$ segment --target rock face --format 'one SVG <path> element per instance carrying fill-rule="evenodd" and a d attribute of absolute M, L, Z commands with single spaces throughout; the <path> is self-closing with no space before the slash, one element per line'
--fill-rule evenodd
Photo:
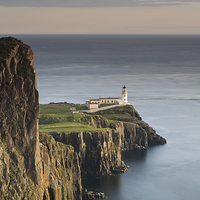
<path fill-rule="evenodd" d="M 52 144 L 48 139 L 47 143 L 42 135 L 40 144 L 39 137 L 38 127 L 39 109 L 38 94 L 36 82 L 36 75 L 33 67 L 34 61 L 34 54 L 29 46 L 25 45 L 21 40 L 9 37 L 0 39 L 0 199 L 13 199 L 17 200 L 26 199 L 81 199 L 81 184 L 80 169 L 76 153 L 71 149 L 57 142 L 52 138 Z"/>
<path fill-rule="evenodd" d="M 87 132 L 55 133 L 50 133 L 56 140 L 66 144 L 69 144 L 73 146 L 78 155 L 81 168 L 82 173 L 89 173 L 108 174 L 112 171 L 121 171 L 125 172 L 128 168 L 121 160 L 121 134 L 114 131 L 115 130 L 111 130 L 106 132 Z"/>
<path fill-rule="evenodd" d="M 89 173 L 108 174 L 111 172 L 125 172 L 128 168 L 121 159 L 121 151 L 126 150 L 146 150 L 149 145 L 156 144 L 163 144 L 167 141 L 160 136 L 146 123 L 142 121 L 142 119 L 132 105 L 105 110 L 91 115 L 86 115 L 89 120 L 89 125 L 95 128 L 107 128 L 107 131 L 95 132 L 85 132 L 49 133 L 53 136 L 55 140 L 73 146 L 78 155 L 81 169 L 82 173 Z M 104 117 L 111 118 L 110 121 Z"/>
<path fill-rule="evenodd" d="M 132 105 L 126 105 L 128 106 L 118 107 L 112 109 L 101 111 L 96 114 L 101 115 L 99 119 L 105 116 L 109 116 L 109 119 L 113 120 L 117 120 L 117 121 L 122 123 L 122 125 L 113 126 L 111 122 L 110 127 L 110 128 L 114 128 L 117 131 L 122 133 L 122 136 L 124 133 L 123 143 L 124 141 L 124 150 L 138 149 L 139 146 L 142 149 L 146 148 L 151 145 L 158 145 L 165 144 L 166 140 L 162 137 L 156 133 L 156 131 L 145 122 L 142 119 L 139 114 L 134 108 Z M 100 125 L 102 120 L 95 119 L 100 122 L 96 123 Z M 105 122 L 102 123 L 105 124 Z"/>
<path fill-rule="evenodd" d="M 1 139 L 4 144 L 4 148 L 7 149 L 13 147 L 24 157 L 25 164 L 27 173 L 32 179 L 36 183 L 38 180 L 38 173 L 35 167 L 38 163 L 39 159 L 38 154 L 39 149 L 38 136 L 38 118 L 39 112 L 38 93 L 36 83 L 36 75 L 33 66 L 34 59 L 34 55 L 30 48 L 19 41 L 12 38 L 5 38 L 1 40 L 0 47 L 1 51 L 5 50 L 9 51 L 0 54 L 6 58 L 3 60 L 1 56 L 0 67 L 0 88 L 1 86 L 0 95 L 0 117 Z M 33 159 L 26 159 L 31 157 Z"/>
<path fill-rule="evenodd" d="M 78 200 L 82 199 L 81 173 L 77 153 L 74 152 L 74 148 L 71 146 L 67 146 L 61 143 L 55 141 L 52 136 L 40 132 L 40 152 L 42 163 L 42 175 L 43 195 L 42 199 L 68 200 L 69 199 Z"/>
<path fill-rule="evenodd" d="M 1 170 L 1 185 L 2 183 L 1 194 L 6 194 L 12 190 L 7 187 L 11 187 L 13 192 L 12 196 L 15 196 L 18 188 L 20 193 L 26 187 L 26 183 L 23 183 L 23 176 L 29 177 L 34 184 L 38 183 L 41 184 L 40 176 L 39 155 L 38 121 L 39 111 L 38 94 L 36 82 L 36 75 L 33 67 L 34 59 L 34 55 L 30 47 L 24 44 L 20 41 L 13 38 L 2 38 L 0 41 L 0 98 L 0 128 L 2 145 L 1 146 L 1 163 L 2 161 Z M 17 171 L 20 171 L 21 176 L 19 186 L 14 186 L 17 180 Z M 17 170 L 13 172 L 12 168 Z"/>
<path fill-rule="evenodd" d="M 96 192 L 96 193 L 92 191 L 86 191 L 88 190 L 84 188 L 82 191 L 83 197 L 83 199 L 102 199 L 106 198 L 105 194 L 101 192 Z"/>
<path fill-rule="evenodd" d="M 125 172 L 128 168 L 121 159 L 121 151 L 130 149 L 145 150 L 150 145 L 166 143 L 166 140 L 157 134 L 149 125 L 144 122 L 132 106 L 124 106 L 102 111 L 93 115 L 87 115 L 90 119 L 89 124 L 96 128 L 107 128 L 107 131 L 99 132 L 52 133 L 48 135 L 38 131 L 39 105 L 35 71 L 33 67 L 34 59 L 34 55 L 30 47 L 26 45 L 21 41 L 17 39 L 9 37 L 0 39 L 0 199 L 29 200 L 82 200 L 81 172 L 90 173 L 108 174 L 113 171 L 116 172 Z M 106 197 L 98 194 L 97 193 L 98 197 Z"/>
<path fill-rule="evenodd" d="M 146 131 L 139 126 L 135 124 L 125 123 L 124 124 L 124 143 L 123 150 L 143 149 L 147 149 L 148 145 L 148 135 Z"/>
<path fill-rule="evenodd" d="M 81 168 L 82 173 L 89 173 L 108 174 L 111 172 L 123 172 L 127 171 L 128 167 L 121 159 L 121 151 L 126 150 L 146 150 L 149 145 L 163 144 L 166 143 L 166 140 L 160 136 L 156 134 L 155 130 L 145 123 L 134 108 L 133 106 L 124 106 L 98 112 L 97 115 L 89 115 L 90 119 L 90 125 L 96 128 L 108 128 L 109 130 L 102 132 L 80 132 L 58 133 L 50 133 L 54 138 L 57 141 L 73 146 L 78 155 Z M 105 116 L 109 118 L 112 117 L 112 120 L 109 120 L 104 117 Z"/>

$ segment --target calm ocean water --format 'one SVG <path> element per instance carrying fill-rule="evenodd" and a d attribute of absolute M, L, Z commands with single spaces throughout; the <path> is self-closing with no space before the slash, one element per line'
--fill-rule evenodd
<path fill-rule="evenodd" d="M 127 173 L 110 176 L 88 176 L 83 178 L 83 185 L 89 189 L 105 192 L 109 200 L 153 200 L 157 199 L 168 200 L 200 200 L 200 154 L 200 60 L 200 36 L 161 36 L 101 35 L 18 35 L 17 37 L 31 46 L 35 54 L 35 65 L 38 81 L 38 88 L 40 95 L 40 103 L 59 102 L 68 102 L 83 103 L 91 97 L 93 98 L 113 96 L 121 96 L 121 89 L 125 84 L 128 90 L 128 100 L 136 109 L 140 114 L 144 121 L 148 123 L 161 135 L 167 139 L 167 145 L 150 147 L 146 153 L 141 153 L 128 151 L 123 153 L 123 158 L 130 167 Z"/>

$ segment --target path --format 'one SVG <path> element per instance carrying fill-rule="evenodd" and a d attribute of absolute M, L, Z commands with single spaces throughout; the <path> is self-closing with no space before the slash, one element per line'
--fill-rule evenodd
<path fill-rule="evenodd" d="M 108 106 L 100 108 L 88 110 L 81 110 L 78 112 L 92 113 L 97 112 L 102 110 L 106 110 L 112 108 L 122 106 L 126 106 L 124 105 L 110 105 L 112 106 Z"/>

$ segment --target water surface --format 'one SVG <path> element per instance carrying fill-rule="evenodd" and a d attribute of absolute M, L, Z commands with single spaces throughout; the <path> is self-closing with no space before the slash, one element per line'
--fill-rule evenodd
<path fill-rule="evenodd" d="M 136 109 L 140 113 L 141 117 L 161 135 L 168 140 L 166 145 L 150 147 L 147 152 L 142 153 L 133 151 L 123 152 L 122 158 L 130 167 L 126 174 L 116 174 L 112 176 L 92 176 L 84 177 L 83 182 L 84 187 L 93 190 L 102 191 L 107 195 L 109 200 L 153 200 L 157 199 L 168 200 L 199 200 L 200 196 L 200 158 L 199 154 L 200 150 L 200 113 L 200 36 L 159 36 L 119 35 L 117 36 L 109 35 L 19 35 L 16 36 L 31 46 L 35 54 L 35 67 L 38 79 L 38 88 L 40 96 L 40 103 L 59 102 L 66 102 L 83 103 L 91 97 L 93 98 L 113 96 L 121 96 L 121 89 L 125 84 L 128 90 L 128 100 Z"/>

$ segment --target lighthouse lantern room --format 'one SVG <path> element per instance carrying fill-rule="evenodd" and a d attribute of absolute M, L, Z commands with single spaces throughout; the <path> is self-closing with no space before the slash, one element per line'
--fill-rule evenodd
<path fill-rule="evenodd" d="M 124 86 L 122 89 L 122 99 L 125 105 L 126 103 L 127 105 L 127 89 L 125 85 Z"/>

